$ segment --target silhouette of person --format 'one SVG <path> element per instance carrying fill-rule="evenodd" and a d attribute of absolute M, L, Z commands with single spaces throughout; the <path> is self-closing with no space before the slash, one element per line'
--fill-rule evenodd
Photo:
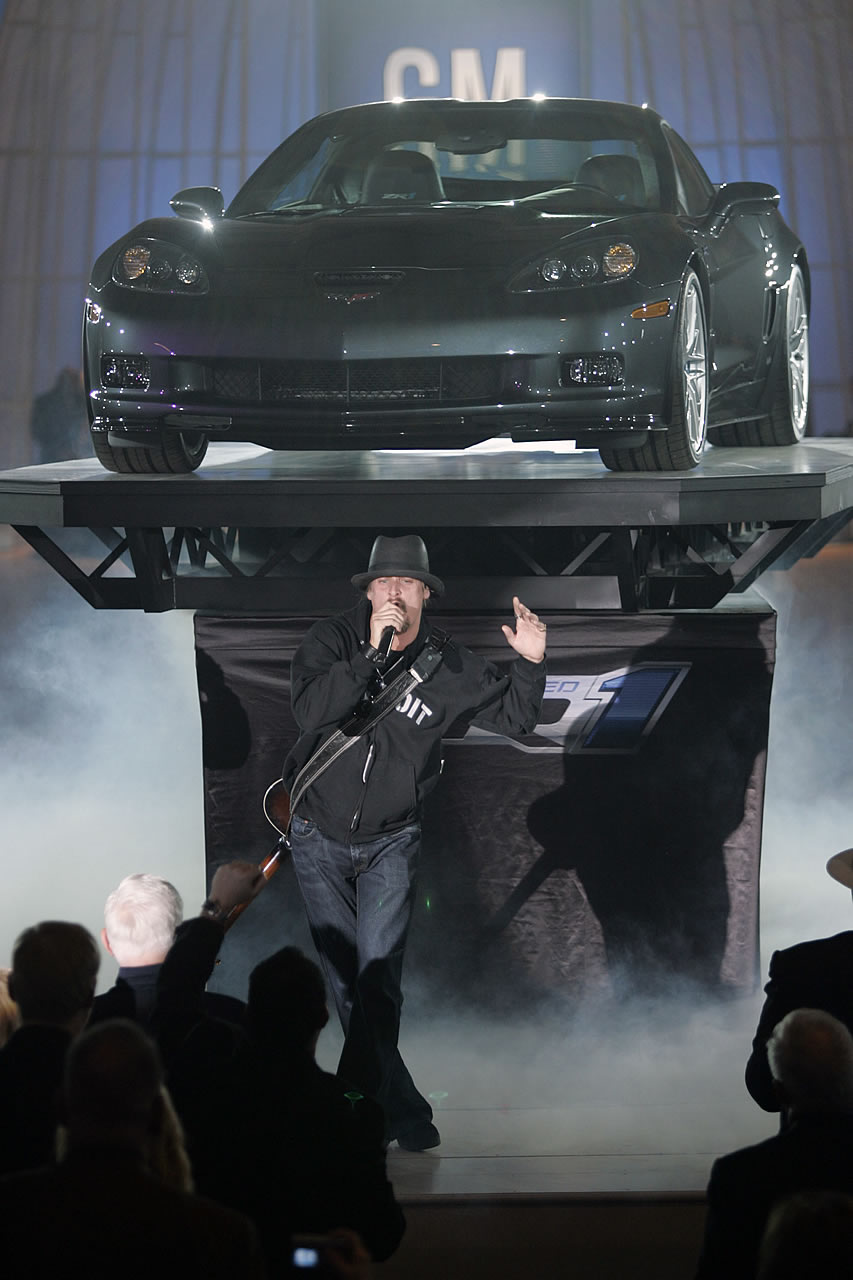
<path fill-rule="evenodd" d="M 82 372 L 72 367 L 64 367 L 58 374 L 52 387 L 35 398 L 31 413 L 30 426 L 35 462 L 44 463 L 93 456 Z"/>

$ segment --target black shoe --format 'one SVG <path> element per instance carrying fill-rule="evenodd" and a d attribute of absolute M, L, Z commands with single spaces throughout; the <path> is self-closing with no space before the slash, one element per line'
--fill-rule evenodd
<path fill-rule="evenodd" d="M 396 1140 L 400 1148 L 409 1151 L 417 1152 L 437 1147 L 441 1141 L 439 1133 L 435 1125 L 428 1121 L 422 1121 L 396 1135 Z"/>

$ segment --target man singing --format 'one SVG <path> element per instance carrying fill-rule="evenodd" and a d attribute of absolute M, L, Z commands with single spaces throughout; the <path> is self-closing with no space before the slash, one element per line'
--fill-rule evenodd
<path fill-rule="evenodd" d="M 347 613 L 313 624 L 292 661 L 292 707 L 301 734 L 284 765 L 283 782 L 290 792 L 299 772 L 335 730 L 422 657 L 440 649 L 441 659 L 424 682 L 369 728 L 297 798 L 290 833 L 293 862 L 314 938 L 346 1037 L 337 1073 L 353 1087 L 379 1100 L 386 1113 L 386 1137 L 408 1150 L 425 1150 L 440 1142 L 429 1103 L 417 1090 L 398 1050 L 403 955 L 414 902 L 422 802 L 439 781 L 442 736 L 460 716 L 484 728 L 511 735 L 532 732 L 538 719 L 545 684 L 545 624 L 514 597 L 515 629 L 503 625 L 504 637 L 518 655 L 508 675 L 431 627 L 423 611 L 427 600 L 444 592 L 443 582 L 429 571 L 427 550 L 420 536 L 375 539 L 367 571 L 351 578 L 365 597 Z"/>

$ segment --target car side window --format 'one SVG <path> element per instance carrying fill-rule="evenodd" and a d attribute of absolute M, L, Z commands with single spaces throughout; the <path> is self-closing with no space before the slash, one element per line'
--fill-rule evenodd
<path fill-rule="evenodd" d="M 671 128 L 665 127 L 664 130 L 673 160 L 676 180 L 678 202 L 680 211 L 692 216 L 700 215 L 707 209 L 713 197 L 714 191 L 713 186 L 696 158 L 681 138 Z"/>

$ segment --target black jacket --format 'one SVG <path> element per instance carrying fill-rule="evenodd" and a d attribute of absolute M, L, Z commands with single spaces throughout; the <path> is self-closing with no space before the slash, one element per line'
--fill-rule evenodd
<path fill-rule="evenodd" d="M 707 1190 L 707 1211 L 704 1241 L 696 1272 L 696 1280 L 753 1280 L 761 1240 L 772 1206 L 795 1192 L 818 1189 L 853 1192 L 853 1116 L 842 1112 L 799 1116 L 783 1131 L 761 1143 L 728 1154 L 714 1161 Z"/>
<path fill-rule="evenodd" d="M 184 1280 L 195 1275 L 216 1280 L 263 1280 L 268 1275 L 255 1229 L 246 1216 L 204 1198 L 170 1188 L 145 1169 L 134 1153 L 114 1145 L 73 1149 L 59 1165 L 0 1179 L 0 1250 L 4 1280 L 33 1280 L 37 1277 L 99 1275 L 117 1266 L 123 1280 Z"/>
<path fill-rule="evenodd" d="M 115 986 L 95 997 L 88 1025 L 114 1018 L 127 1018 L 137 1022 L 149 1032 L 155 1016 L 160 964 L 120 967 Z M 223 1019 L 241 1026 L 245 1024 L 245 1005 L 243 1001 L 223 993 L 203 992 L 203 1013 L 209 1016 Z"/>
<path fill-rule="evenodd" d="M 761 1107 L 769 1111 L 780 1111 L 780 1105 L 774 1089 L 767 1056 L 767 1044 L 775 1026 L 792 1010 L 805 1007 L 823 1010 L 838 1019 L 853 1033 L 853 931 L 846 931 L 830 937 L 807 941 L 773 953 L 769 968 L 769 980 L 765 988 L 766 998 L 759 1020 L 745 1074 L 748 1091 Z"/>
<path fill-rule="evenodd" d="M 365 842 L 417 822 L 422 802 L 436 784 L 442 768 L 441 742 L 451 725 L 461 719 L 501 734 L 532 733 L 538 717 L 545 686 L 545 664 L 516 657 L 509 675 L 452 640 L 445 646 L 443 661 L 436 673 L 337 759 L 308 790 L 298 806 L 300 817 L 313 819 L 325 834 L 339 841 Z M 284 765 L 283 780 L 289 791 L 295 777 L 323 741 L 359 706 L 377 670 L 359 648 L 368 635 L 371 606 L 366 598 L 347 613 L 313 624 L 293 659 L 291 673 L 292 707 L 301 734 Z M 427 643 L 432 629 L 423 615 L 417 640 L 402 652 L 409 666 Z"/>
<path fill-rule="evenodd" d="M 159 974 L 155 1030 L 168 1073 L 169 1088 L 185 1130 L 197 1191 L 247 1214 L 256 1224 L 273 1277 L 291 1274 L 286 1257 L 291 1234 L 325 1234 L 341 1226 L 357 1231 L 373 1258 L 384 1261 L 399 1247 L 406 1221 L 387 1175 L 382 1110 L 375 1101 L 350 1092 L 338 1078 L 321 1070 L 309 1052 L 294 1050 L 284 1012 L 288 1000 L 283 993 L 281 1034 L 268 1039 L 204 1015 L 204 986 L 213 969 L 224 931 L 216 921 L 198 918 L 183 922 Z"/>
<path fill-rule="evenodd" d="M 58 1100 L 67 1050 L 71 1040 L 69 1032 L 53 1026 L 27 1024 L 17 1029 L 0 1051 L 0 1174 L 22 1171 L 53 1162 L 58 1111 Z"/>

